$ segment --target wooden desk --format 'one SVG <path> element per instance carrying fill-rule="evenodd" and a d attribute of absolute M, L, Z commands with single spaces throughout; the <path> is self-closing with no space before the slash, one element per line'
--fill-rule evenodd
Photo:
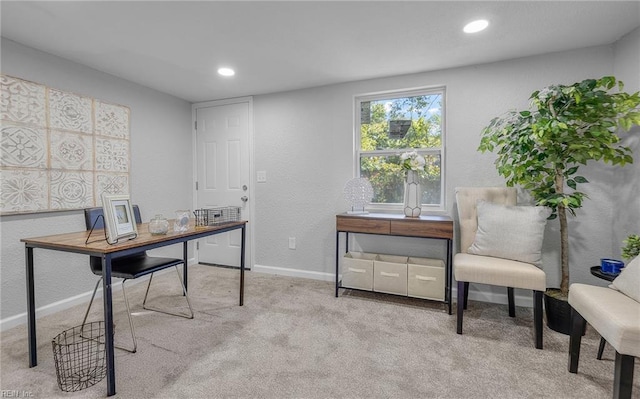
<path fill-rule="evenodd" d="M 337 298 L 340 285 L 339 276 L 339 263 L 340 256 L 339 252 L 340 232 L 345 233 L 346 239 L 345 249 L 347 253 L 349 242 L 348 237 L 350 233 L 413 237 L 445 240 L 447 245 L 445 301 L 448 305 L 448 313 L 452 314 L 451 294 L 452 278 L 452 252 L 453 230 L 453 220 L 447 216 L 421 216 L 417 218 L 411 218 L 398 214 L 336 214 L 336 279 L 335 294 Z"/>
<path fill-rule="evenodd" d="M 187 285 L 187 241 L 197 239 L 234 230 L 241 229 L 240 284 L 239 305 L 243 306 L 244 280 L 244 256 L 246 221 L 233 222 L 217 226 L 195 227 L 192 223 L 186 232 L 175 232 L 171 231 L 166 235 L 151 235 L 148 230 L 148 223 L 137 225 L 138 235 L 134 240 L 122 241 L 113 245 L 108 244 L 104 238 L 104 230 L 95 230 L 91 236 L 88 244 L 84 244 L 90 232 L 86 231 L 33 238 L 20 239 L 25 243 L 28 323 L 29 367 L 37 366 L 36 322 L 35 309 L 34 266 L 33 249 L 37 248 L 83 254 L 102 258 L 105 336 L 107 337 L 105 344 L 107 371 L 107 396 L 116 394 L 115 380 L 111 275 L 113 259 L 161 247 L 179 243 L 183 243 L 184 275 L 183 281 L 186 289 Z"/>

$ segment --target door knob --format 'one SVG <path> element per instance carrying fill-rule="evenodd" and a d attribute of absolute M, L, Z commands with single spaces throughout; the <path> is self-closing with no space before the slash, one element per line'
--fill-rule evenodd
<path fill-rule="evenodd" d="M 242 196 L 241 199 L 243 202 L 247 202 L 248 201 L 248 197 L 246 196 Z"/>

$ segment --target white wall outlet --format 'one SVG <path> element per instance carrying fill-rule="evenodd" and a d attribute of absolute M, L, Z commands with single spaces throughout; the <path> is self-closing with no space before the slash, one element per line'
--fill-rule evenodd
<path fill-rule="evenodd" d="M 267 181 L 266 172 L 267 171 L 257 171 L 257 182 L 262 183 L 263 183 Z"/>
<path fill-rule="evenodd" d="M 295 250 L 296 248 L 296 238 L 294 237 L 289 237 L 289 249 Z"/>

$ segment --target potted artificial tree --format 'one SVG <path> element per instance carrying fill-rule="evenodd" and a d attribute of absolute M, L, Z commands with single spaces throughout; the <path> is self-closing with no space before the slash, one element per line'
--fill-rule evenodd
<path fill-rule="evenodd" d="M 630 148 L 618 144 L 620 139 L 617 133 L 620 128 L 628 131 L 634 125 L 640 124 L 640 93 L 629 94 L 622 91 L 623 83 L 610 76 L 597 79 L 589 79 L 570 85 L 553 85 L 533 93 L 530 97 L 530 110 L 512 111 L 501 117 L 494 118 L 483 130 L 479 150 L 497 152 L 496 166 L 499 174 L 506 178 L 508 186 L 518 185 L 529 191 L 536 204 L 553 209 L 550 219 L 558 218 L 560 223 L 561 277 L 560 288 L 545 292 L 545 304 L 548 326 L 557 331 L 568 333 L 569 321 L 569 307 L 567 301 L 569 286 L 569 262 L 567 212 L 575 217 L 575 210 L 581 207 L 586 195 L 577 189 L 579 184 L 588 183 L 587 179 L 578 173 L 580 167 L 590 161 L 600 161 L 620 166 L 633 161 Z M 558 309 L 562 314 L 548 314 Z"/>

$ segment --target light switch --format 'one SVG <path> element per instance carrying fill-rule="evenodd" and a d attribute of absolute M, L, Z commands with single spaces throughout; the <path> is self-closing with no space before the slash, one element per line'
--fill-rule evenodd
<path fill-rule="evenodd" d="M 266 182 L 267 180 L 266 175 L 266 171 L 257 171 L 257 182 L 262 183 Z"/>

